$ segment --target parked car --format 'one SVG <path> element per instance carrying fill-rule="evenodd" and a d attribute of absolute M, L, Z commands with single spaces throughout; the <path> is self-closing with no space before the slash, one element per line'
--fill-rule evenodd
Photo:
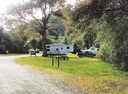
<path fill-rule="evenodd" d="M 81 51 L 76 53 L 77 56 L 81 57 L 85 56 L 90 57 L 95 57 L 96 55 L 96 51 L 100 50 L 98 49 L 100 48 L 92 47 L 90 49 Z"/>
<path fill-rule="evenodd" d="M 30 49 L 29 52 L 34 52 L 39 53 L 39 49 L 33 50 L 35 49 Z"/>
<path fill-rule="evenodd" d="M 81 52 L 77 52 L 76 55 L 80 57 L 85 57 L 83 56 L 90 57 L 94 57 L 96 55 L 89 51 L 83 51 L 85 52 L 79 51 Z"/>
<path fill-rule="evenodd" d="M 93 53 L 95 56 L 96 54 L 96 53 L 99 49 L 100 48 L 92 47 L 87 50 L 83 50 L 85 51 L 89 51 Z"/>

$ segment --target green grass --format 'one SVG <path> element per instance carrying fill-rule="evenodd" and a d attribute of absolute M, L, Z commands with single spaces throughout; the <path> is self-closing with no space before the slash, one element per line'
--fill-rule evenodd
<path fill-rule="evenodd" d="M 21 63 L 19 64 L 31 65 L 33 68 L 41 70 L 50 70 L 51 72 L 56 78 L 66 82 L 66 83 L 76 85 L 85 89 L 86 89 L 87 87 L 91 94 L 92 93 L 97 92 L 97 94 L 100 93 L 105 94 L 103 93 L 107 92 L 107 94 L 117 94 L 128 93 L 128 89 L 127 91 L 128 85 L 128 73 L 126 72 L 115 70 L 112 69 L 112 65 L 108 63 L 104 62 L 101 61 L 96 58 L 91 58 L 83 57 L 85 58 L 80 58 L 72 54 L 68 54 L 69 56 L 69 60 L 60 60 L 60 67 L 58 67 L 58 63 L 56 59 L 54 59 L 54 66 L 52 66 L 52 61 L 51 57 L 43 57 L 39 56 L 35 57 L 24 57 L 16 59 L 16 62 Z M 72 78 L 74 79 L 69 79 Z"/>
<path fill-rule="evenodd" d="M 88 76 L 99 77 L 99 75 L 108 75 L 121 77 L 123 76 L 125 78 L 127 74 L 127 73 L 121 71 L 115 70 L 112 69 L 112 65 L 104 62 L 102 62 L 96 58 L 79 58 L 75 56 L 73 57 L 69 57 L 69 60 L 60 60 L 60 67 L 58 67 L 58 63 L 57 59 L 54 58 L 54 66 L 52 66 L 52 59 L 49 57 L 42 57 L 39 56 L 35 57 L 24 57 L 16 59 L 16 63 L 17 62 L 21 64 L 32 65 L 34 67 L 41 69 L 47 69 L 45 68 L 57 70 L 73 74 L 83 76 Z"/>

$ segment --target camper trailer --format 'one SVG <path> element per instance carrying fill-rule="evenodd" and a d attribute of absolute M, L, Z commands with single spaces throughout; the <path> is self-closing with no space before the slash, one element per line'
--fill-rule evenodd
<path fill-rule="evenodd" d="M 60 44 L 46 44 L 47 54 L 50 55 L 65 55 L 69 52 L 73 52 L 73 50 L 74 50 L 72 45 Z"/>

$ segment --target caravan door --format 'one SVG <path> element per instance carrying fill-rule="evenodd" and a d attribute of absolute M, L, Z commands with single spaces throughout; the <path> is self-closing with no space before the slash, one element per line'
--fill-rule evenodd
<path fill-rule="evenodd" d="M 64 46 L 61 46 L 60 49 L 60 54 L 66 54 L 65 50 L 66 52 L 66 50 Z"/>

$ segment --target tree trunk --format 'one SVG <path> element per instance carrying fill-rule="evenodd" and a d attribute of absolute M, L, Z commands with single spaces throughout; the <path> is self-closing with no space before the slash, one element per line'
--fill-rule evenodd
<path fill-rule="evenodd" d="M 42 56 L 47 57 L 48 55 L 47 56 L 46 44 L 46 30 L 45 30 L 42 37 Z"/>
<path fill-rule="evenodd" d="M 123 69 L 124 71 L 128 71 L 128 56 L 124 56 Z"/>
<path fill-rule="evenodd" d="M 86 41 L 85 42 L 87 49 L 89 49 L 90 48 L 89 43 L 90 42 Z"/>

